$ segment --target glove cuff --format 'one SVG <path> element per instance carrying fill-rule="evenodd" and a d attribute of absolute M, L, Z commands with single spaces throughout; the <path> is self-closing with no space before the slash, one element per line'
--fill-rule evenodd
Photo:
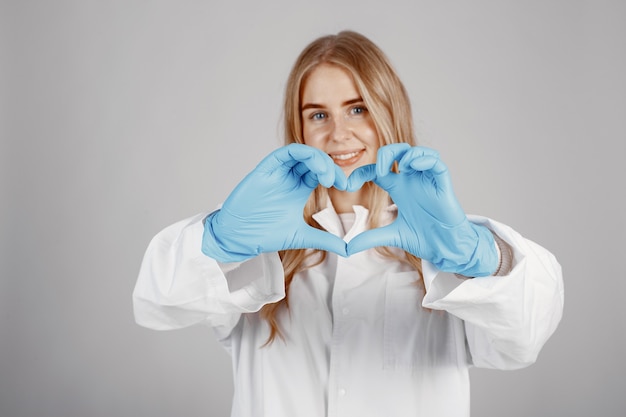
<path fill-rule="evenodd" d="M 478 237 L 475 249 L 470 259 L 465 265 L 459 266 L 461 269 L 455 273 L 468 277 L 481 277 L 493 275 L 499 267 L 500 262 L 500 258 L 493 235 L 489 229 L 483 226 L 470 223 L 472 229 L 476 232 Z"/>
<path fill-rule="evenodd" d="M 229 251 L 225 249 L 219 238 L 214 232 L 214 227 L 213 223 L 221 210 L 216 210 L 208 215 L 204 220 L 204 229 L 201 249 L 204 254 L 213 259 L 223 263 L 242 262 L 248 259 L 253 258 L 256 254 L 251 255 Z"/>
<path fill-rule="evenodd" d="M 433 264 L 442 271 L 455 273 L 467 277 L 479 277 L 493 275 L 498 268 L 500 260 L 493 235 L 486 227 L 474 224 L 466 220 L 464 223 L 454 228 L 456 237 L 449 247 L 447 253 L 440 253 L 438 259 Z"/>

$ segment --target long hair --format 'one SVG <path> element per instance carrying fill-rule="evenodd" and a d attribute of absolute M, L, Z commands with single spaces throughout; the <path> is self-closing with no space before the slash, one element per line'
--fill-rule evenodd
<path fill-rule="evenodd" d="M 373 121 L 377 131 L 380 146 L 401 142 L 416 145 L 410 101 L 403 85 L 385 54 L 370 40 L 361 34 L 351 31 L 343 31 L 337 34 L 320 37 L 309 44 L 298 57 L 288 77 L 284 99 L 284 136 L 285 144 L 304 143 L 301 113 L 301 101 L 304 85 L 308 77 L 315 68 L 321 64 L 335 65 L 347 71 L 352 77 Z M 324 251 L 305 249 L 279 251 L 285 274 L 285 298 L 275 303 L 265 305 L 261 311 L 261 316 L 269 323 L 271 331 L 267 343 L 271 343 L 277 336 L 282 336 L 277 317 L 278 310 L 283 307 L 288 308 L 289 287 L 295 274 L 300 271 L 323 262 L 326 255 Z M 380 227 L 381 213 L 392 203 L 389 194 L 371 182 L 364 185 L 369 195 L 369 213 L 368 224 L 370 228 Z M 321 186 L 315 189 L 305 206 L 303 215 L 306 222 L 313 227 L 321 228 L 313 218 L 313 214 L 326 208 L 328 192 Z M 382 255 L 406 262 L 415 268 L 421 276 L 421 263 L 420 259 L 408 253 L 399 258 L 388 248 L 376 248 Z M 419 284 L 423 286 L 423 282 L 420 278 Z"/>

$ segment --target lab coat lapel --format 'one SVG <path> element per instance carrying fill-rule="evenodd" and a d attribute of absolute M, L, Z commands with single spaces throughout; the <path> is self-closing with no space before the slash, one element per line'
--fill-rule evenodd
<path fill-rule="evenodd" d="M 313 217 L 326 231 L 342 238 L 347 242 L 358 234 L 366 230 L 369 211 L 367 208 L 359 205 L 353 206 L 355 213 L 355 221 L 351 229 L 345 233 L 341 220 L 335 210 L 331 200 L 328 198 L 326 208 L 314 214 Z"/>
<path fill-rule="evenodd" d="M 340 220 L 331 202 L 330 198 L 328 198 L 326 208 L 316 213 L 312 216 L 315 221 L 323 228 L 330 233 L 339 237 L 343 238 L 345 234 Z"/>

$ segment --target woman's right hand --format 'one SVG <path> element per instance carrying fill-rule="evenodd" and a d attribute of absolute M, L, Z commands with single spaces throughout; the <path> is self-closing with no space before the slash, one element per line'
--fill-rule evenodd
<path fill-rule="evenodd" d="M 305 223 L 303 216 L 303 209 L 312 191 L 319 185 L 345 190 L 347 185 L 347 179 L 342 171 L 328 155 L 318 149 L 302 144 L 291 144 L 278 149 L 263 159 L 255 169 L 242 180 L 229 196 L 220 209 L 210 214 L 205 220 L 202 252 L 208 256 L 221 262 L 239 262 L 266 252 L 273 252 L 281 250 L 309 248 L 331 251 L 343 256 L 347 256 L 345 241 L 327 232 L 312 227 Z"/>

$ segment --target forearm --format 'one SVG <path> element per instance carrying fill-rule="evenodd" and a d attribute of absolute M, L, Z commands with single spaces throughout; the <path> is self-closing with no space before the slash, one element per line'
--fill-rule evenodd
<path fill-rule="evenodd" d="M 533 242 L 527 240 L 511 229 L 496 222 L 483 220 L 511 249 L 512 265 L 507 273 L 505 264 L 500 266 L 501 271 L 497 276 L 469 279 L 437 271 L 429 264 L 425 265 L 425 277 L 427 293 L 424 299 L 424 307 L 446 310 L 464 320 L 466 328 L 469 347 L 476 366 L 506 369 L 523 367 L 535 361 L 540 350 L 556 328 L 561 318 L 563 305 L 563 286 L 561 268 L 551 253 Z"/>
<path fill-rule="evenodd" d="M 239 264 L 221 264 L 203 254 L 200 249 L 202 240 L 204 215 L 198 215 L 170 226 L 157 234 L 151 242 L 145 254 L 133 295 L 134 309 L 137 322 L 141 325 L 156 329 L 171 329 L 189 326 L 201 322 L 220 324 L 229 315 L 258 310 L 266 303 L 277 301 L 284 296 L 284 287 L 282 265 L 276 253 L 264 254 Z"/>

